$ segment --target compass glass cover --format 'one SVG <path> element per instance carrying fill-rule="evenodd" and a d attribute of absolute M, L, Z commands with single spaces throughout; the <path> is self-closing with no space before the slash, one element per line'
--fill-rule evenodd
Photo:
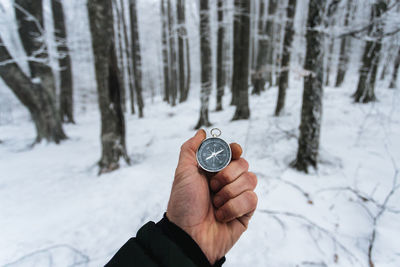
<path fill-rule="evenodd" d="M 228 144 L 223 140 L 219 138 L 214 137 L 206 139 L 202 142 L 197 152 L 197 160 L 200 166 L 205 170 L 211 172 L 217 172 L 221 170 L 226 167 L 229 163 L 231 159 L 231 150 Z"/>

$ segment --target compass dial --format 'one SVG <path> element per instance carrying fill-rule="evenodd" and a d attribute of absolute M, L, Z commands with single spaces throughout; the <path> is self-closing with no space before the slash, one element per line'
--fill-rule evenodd
<path fill-rule="evenodd" d="M 216 137 L 212 137 L 204 140 L 201 144 L 198 150 L 196 155 L 198 163 L 199 163 L 200 167 L 209 172 L 217 172 L 225 168 L 229 163 L 231 159 L 231 150 L 229 145 L 225 141 L 221 139 Z"/>

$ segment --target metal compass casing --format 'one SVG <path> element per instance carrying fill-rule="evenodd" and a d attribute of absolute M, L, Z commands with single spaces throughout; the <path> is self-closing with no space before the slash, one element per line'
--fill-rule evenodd
<path fill-rule="evenodd" d="M 203 169 L 208 172 L 218 172 L 225 168 L 229 164 L 231 160 L 232 154 L 229 144 L 219 137 L 221 135 L 221 131 L 217 128 L 213 128 L 210 132 L 212 137 L 205 139 L 200 145 L 197 151 L 196 156 L 197 161 L 199 166 Z"/>

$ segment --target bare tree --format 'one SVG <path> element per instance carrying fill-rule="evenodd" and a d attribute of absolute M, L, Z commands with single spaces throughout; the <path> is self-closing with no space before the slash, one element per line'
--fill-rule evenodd
<path fill-rule="evenodd" d="M 142 94 L 142 75 L 141 56 L 140 41 L 139 36 L 138 25 L 136 5 L 136 0 L 130 0 L 130 8 L 131 30 L 131 38 L 132 52 L 133 68 L 135 85 L 135 89 L 138 108 L 139 114 L 139 118 L 143 118 L 143 110 L 144 104 Z"/>
<path fill-rule="evenodd" d="M 344 80 L 347 69 L 348 61 L 348 48 L 351 41 L 350 37 L 348 36 L 343 36 L 340 42 L 340 49 L 338 63 L 337 70 L 337 74 L 336 78 L 335 87 L 340 87 Z M 344 22 L 343 27 L 347 27 L 349 23 L 352 6 L 352 0 L 347 0 L 346 10 L 345 11 Z"/>
<path fill-rule="evenodd" d="M 321 26 L 326 0 L 310 0 L 308 14 L 306 38 L 306 55 L 304 68 L 309 74 L 304 77 L 304 88 L 302 106 L 300 130 L 300 136 L 298 140 L 298 150 L 296 159 L 292 164 L 293 167 L 300 171 L 308 172 L 309 166 L 317 167 L 322 111 L 323 77 L 323 35 L 318 28 Z"/>
<path fill-rule="evenodd" d="M 224 20 L 223 15 L 223 11 L 224 5 L 223 7 L 224 0 L 217 0 L 218 26 L 218 31 L 217 36 L 218 34 L 217 45 L 217 92 L 216 111 L 222 111 L 222 98 L 224 94 L 225 83 L 226 81 L 225 75 L 226 75 L 225 71 L 224 60 L 224 41 L 225 27 L 223 23 Z"/>
<path fill-rule="evenodd" d="M 397 88 L 397 80 L 398 74 L 400 63 L 400 48 L 398 48 L 398 50 L 396 58 L 394 63 L 394 67 L 392 75 L 392 78 L 389 87 L 390 88 L 394 89 Z"/>
<path fill-rule="evenodd" d="M 37 136 L 35 142 L 39 142 L 44 139 L 50 142 L 58 143 L 67 138 L 63 130 L 59 114 L 56 109 L 52 92 L 46 88 L 40 83 L 35 83 L 27 76 L 25 74 L 13 59 L 0 37 L 0 76 L 25 107 L 27 108 L 35 125 Z"/>
<path fill-rule="evenodd" d="M 289 0 L 288 5 L 286 10 L 286 14 L 287 18 L 285 26 L 285 31 L 283 43 L 283 48 L 281 66 L 281 70 L 279 74 L 278 81 L 278 85 L 279 89 L 277 103 L 275 111 L 275 116 L 279 116 L 285 104 L 286 89 L 288 88 L 289 78 L 290 60 L 291 52 L 291 48 L 294 32 L 293 23 L 294 25 L 294 19 L 296 8 L 296 0 Z"/>
<path fill-rule="evenodd" d="M 163 65 L 164 87 L 164 101 L 168 102 L 169 104 L 170 100 L 170 93 L 169 86 L 170 86 L 169 82 L 170 78 L 169 73 L 170 73 L 169 69 L 169 65 L 168 52 L 169 42 L 167 37 L 168 27 L 168 17 L 166 11 L 165 4 L 165 0 L 161 0 L 161 8 L 162 30 L 162 49 Z"/>
<path fill-rule="evenodd" d="M 368 28 L 368 38 L 366 42 L 362 59 L 362 63 L 361 67 L 359 71 L 359 79 L 357 89 L 353 96 L 355 102 L 366 103 L 377 100 L 374 92 L 375 87 L 375 83 L 380 56 L 380 52 L 382 44 L 383 28 L 383 24 L 382 20 L 375 21 L 376 18 L 381 16 L 387 9 L 387 5 L 385 0 L 378 0 L 372 5 L 371 14 L 371 21 L 374 21 L 374 23 L 370 24 Z"/>
<path fill-rule="evenodd" d="M 48 63 L 49 63 L 47 47 L 44 36 L 43 11 L 42 0 L 15 0 L 15 11 L 18 24 L 18 30 L 24 50 L 29 58 L 36 58 L 36 60 L 30 60 L 28 61 L 31 79 L 40 81 L 43 87 L 50 91 L 53 98 L 55 95 L 55 82 L 52 70 Z"/>
<path fill-rule="evenodd" d="M 234 34 L 236 42 L 234 48 L 234 64 L 238 65 L 234 67 L 234 71 L 233 75 L 237 77 L 232 81 L 236 82 L 235 89 L 236 95 L 236 110 L 232 120 L 247 119 L 251 116 L 250 115 L 248 96 L 249 68 L 248 67 L 249 63 L 250 35 L 250 21 L 249 17 L 250 11 L 250 1 L 244 0 L 235 0 L 235 7 L 236 11 L 240 11 L 235 15 L 235 22 L 240 25 L 234 27 Z"/>
<path fill-rule="evenodd" d="M 209 127 L 211 124 L 208 117 L 209 111 L 209 97 L 211 92 L 212 80 L 211 50 L 210 33 L 210 23 L 209 0 L 201 0 L 200 3 L 200 45 L 201 73 L 201 92 L 200 96 L 201 100 L 200 116 L 198 122 L 194 128 L 198 129 L 203 126 Z"/>
<path fill-rule="evenodd" d="M 56 38 L 59 61 L 60 73 L 60 95 L 59 99 L 60 105 L 60 116 L 62 121 L 70 123 L 74 123 L 73 106 L 73 86 L 72 75 L 71 62 L 67 42 L 67 38 L 65 22 L 63 6 L 60 0 L 51 0 L 52 11 L 55 31 L 55 38 Z"/>
<path fill-rule="evenodd" d="M 259 40 L 258 48 L 257 61 L 256 68 L 252 78 L 254 87 L 253 92 L 254 94 L 258 94 L 264 89 L 266 81 L 270 87 L 272 84 L 272 67 L 274 62 L 273 57 L 273 40 L 274 22 L 274 18 L 278 3 L 276 0 L 269 1 L 267 18 L 264 26 L 260 33 Z"/>
<path fill-rule="evenodd" d="M 168 20 L 168 27 L 169 49 L 169 57 L 170 69 L 169 67 L 170 72 L 169 87 L 171 95 L 170 94 L 171 100 L 171 105 L 174 106 L 176 105 L 177 95 L 179 83 L 177 83 L 178 77 L 176 49 L 175 44 L 176 35 L 174 19 L 174 14 L 171 2 L 171 0 L 167 0 Z"/>
<path fill-rule="evenodd" d="M 99 103 L 101 118 L 101 130 L 102 156 L 99 165 L 100 169 L 99 174 L 112 171 L 118 168 L 120 157 L 124 157 L 127 162 L 130 162 L 126 151 L 125 134 L 125 122 L 121 104 L 121 96 L 120 92 L 121 88 L 118 78 L 118 70 L 114 39 L 114 35 L 112 11 L 112 4 L 111 0 L 88 0 L 88 9 L 95 63 L 95 68 Z"/>
<path fill-rule="evenodd" d="M 178 52 L 179 74 L 179 85 L 180 93 L 179 102 L 187 101 L 186 100 L 188 96 L 189 88 L 190 70 L 189 64 L 190 62 L 190 55 L 188 49 L 188 39 L 185 18 L 185 0 L 177 0 L 177 5 L 178 39 Z M 185 47 L 187 52 L 186 57 L 186 65 L 185 62 Z"/>

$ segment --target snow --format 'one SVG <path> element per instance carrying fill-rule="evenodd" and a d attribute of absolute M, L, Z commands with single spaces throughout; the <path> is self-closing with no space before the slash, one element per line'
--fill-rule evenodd
<path fill-rule="evenodd" d="M 348 82 L 344 88 L 325 88 L 323 107 L 319 169 L 312 174 L 300 174 L 287 166 L 296 156 L 302 82 L 292 78 L 284 115 L 280 119 L 272 116 L 277 94 L 276 88 L 250 98 L 251 120 L 230 122 L 235 108 L 228 106 L 230 95 L 224 97 L 224 111 L 219 113 L 211 111 L 209 120 L 222 130 L 222 138 L 229 142 L 237 142 L 243 146 L 245 158 L 250 162 L 250 170 L 258 174 L 259 182 L 256 191 L 259 197 L 259 205 L 248 230 L 228 254 L 225 266 L 368 266 L 367 250 L 373 223 L 367 209 L 375 216 L 378 211 L 377 206 L 370 202 L 363 202 L 347 188 L 351 188 L 382 203 L 391 189 L 394 175 L 394 162 L 400 161 L 400 119 L 399 92 L 379 85 L 376 90 L 379 101 L 371 104 L 353 104 L 350 97 L 355 81 Z M 101 150 L 99 137 L 100 121 L 96 103 L 92 103 L 85 111 L 77 111 L 77 124 L 64 126 L 69 139 L 60 145 L 42 143 L 31 148 L 35 135 L 33 126 L 26 112 L 19 108 L 13 110 L 13 120 L 2 123 L 0 133 L 0 215 L 0 265 L 17 266 L 101 266 L 148 220 L 158 221 L 165 211 L 181 144 L 195 133 L 193 128 L 198 118 L 200 103 L 198 95 L 199 86 L 193 86 L 194 92 L 187 102 L 171 108 L 157 96 L 152 104 L 147 98 L 144 120 L 127 114 L 127 147 L 133 163 L 130 167 L 121 161 L 121 169 L 98 177 L 96 164 L 100 157 Z M 376 239 L 372 256 L 376 266 L 400 266 L 400 242 L 396 236 L 400 236 L 398 205 L 400 200 L 400 194 L 397 190 L 387 203 L 388 208 L 378 221 Z M 0 90 L 3 99 L 17 103 L 3 84 Z M 212 111 L 215 104 L 212 100 L 210 106 Z"/>

